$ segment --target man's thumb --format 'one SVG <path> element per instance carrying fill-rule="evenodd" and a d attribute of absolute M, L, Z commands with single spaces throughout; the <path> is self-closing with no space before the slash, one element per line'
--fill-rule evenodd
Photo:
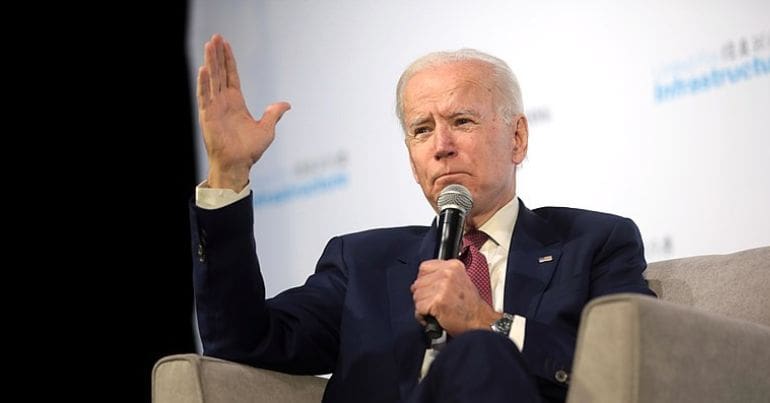
<path fill-rule="evenodd" d="M 266 108 L 261 119 L 260 120 L 274 127 L 281 118 L 285 112 L 291 109 L 291 105 L 287 102 L 278 102 L 270 105 Z"/>

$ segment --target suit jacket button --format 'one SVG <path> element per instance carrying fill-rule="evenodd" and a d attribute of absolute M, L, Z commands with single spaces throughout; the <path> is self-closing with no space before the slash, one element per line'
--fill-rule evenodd
<path fill-rule="evenodd" d="M 202 244 L 198 244 L 197 253 L 198 258 L 201 263 L 204 263 L 206 259 L 205 256 L 204 249 Z"/>
<path fill-rule="evenodd" d="M 558 370 L 555 374 L 555 378 L 557 382 L 562 383 L 567 383 L 569 377 L 566 371 L 562 370 Z"/>

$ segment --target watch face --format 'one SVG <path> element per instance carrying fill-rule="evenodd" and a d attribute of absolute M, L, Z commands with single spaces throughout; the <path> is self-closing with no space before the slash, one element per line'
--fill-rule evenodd
<path fill-rule="evenodd" d="M 509 314 L 504 314 L 504 316 L 496 321 L 491 325 L 492 330 L 499 333 L 503 334 L 507 336 L 509 335 L 512 324 L 513 319 Z"/>

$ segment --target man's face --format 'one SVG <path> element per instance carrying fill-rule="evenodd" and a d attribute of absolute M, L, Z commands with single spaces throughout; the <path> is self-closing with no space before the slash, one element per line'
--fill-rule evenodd
<path fill-rule="evenodd" d="M 480 62 L 463 61 L 425 69 L 414 75 L 407 83 L 403 92 L 404 121 L 407 132 L 406 142 L 415 179 L 420 185 L 427 199 L 435 209 L 437 197 L 443 188 L 450 184 L 461 184 L 470 190 L 474 200 L 474 206 L 471 212 L 471 224 L 478 226 L 512 198 L 515 188 L 515 166 L 522 161 L 526 154 L 527 140 L 527 120 L 522 116 L 515 117 L 511 124 L 506 124 L 498 113 L 499 105 L 498 98 L 490 80 L 488 67 Z"/>

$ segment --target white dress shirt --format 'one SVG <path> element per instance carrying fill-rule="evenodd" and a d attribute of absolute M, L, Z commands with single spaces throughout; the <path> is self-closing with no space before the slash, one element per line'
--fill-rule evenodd
<path fill-rule="evenodd" d="M 510 244 L 519 212 L 519 204 L 518 197 L 514 197 L 488 220 L 477 229 L 487 234 L 490 238 L 481 246 L 480 251 L 487 260 L 490 272 L 490 283 L 492 291 L 492 299 L 494 311 L 503 312 L 506 274 Z M 509 336 L 519 349 L 523 351 L 525 331 L 526 318 L 515 314 Z"/>

